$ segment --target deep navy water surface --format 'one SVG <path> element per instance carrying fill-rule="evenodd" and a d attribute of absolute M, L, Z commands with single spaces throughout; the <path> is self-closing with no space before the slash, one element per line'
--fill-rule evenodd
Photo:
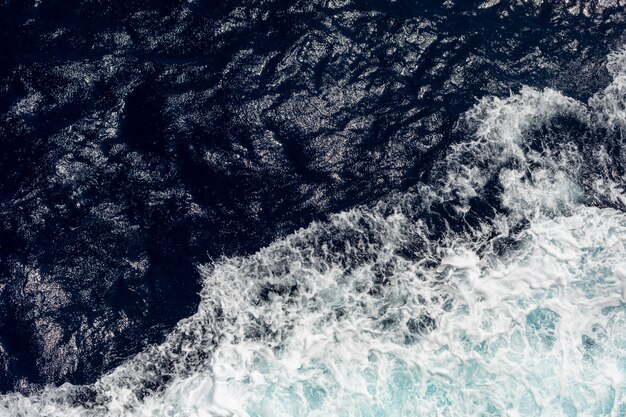
<path fill-rule="evenodd" d="M 224 256 L 252 253 L 277 238 L 342 209 L 372 202 L 391 192 L 406 189 L 428 178 L 430 165 L 455 139 L 456 117 L 485 95 L 506 95 L 524 85 L 554 88 L 571 97 L 585 99 L 609 81 L 603 61 L 610 49 L 625 42 L 624 1 L 524 1 L 244 0 L 200 1 L 2 0 L 0 12 L 0 391 L 27 391 L 42 384 L 88 383 L 151 343 L 157 343 L 181 319 L 195 312 L 200 284 L 196 265 Z"/>

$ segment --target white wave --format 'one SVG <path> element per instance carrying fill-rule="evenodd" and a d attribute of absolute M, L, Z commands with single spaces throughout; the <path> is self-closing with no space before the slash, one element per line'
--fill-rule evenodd
<path fill-rule="evenodd" d="M 469 140 L 453 145 L 452 150 L 438 168 L 446 174 L 436 188 L 438 195 L 459 205 L 461 211 L 467 210 L 469 199 L 479 196 L 496 174 L 500 176 L 499 182 L 504 189 L 503 203 L 520 214 L 526 214 L 526 206 L 537 208 L 556 204 L 553 200 L 561 198 L 561 192 L 547 194 L 547 189 L 555 187 L 565 190 L 575 188 L 575 182 L 557 173 L 561 170 L 577 170 L 576 150 L 570 149 L 557 155 L 541 154 L 529 148 L 528 133 L 548 123 L 556 116 L 569 115 L 585 119 L 588 114 L 584 105 L 551 89 L 541 91 L 524 86 L 519 93 L 505 99 L 490 97 L 483 99 L 465 115 L 465 122 L 474 133 Z M 548 188 L 535 186 L 537 181 L 543 182 Z M 547 176 L 553 177 L 554 184 L 548 184 Z M 536 188 L 538 193 L 531 193 L 529 188 Z M 548 147 L 545 152 L 552 152 Z M 567 194 L 563 197 L 573 197 Z"/>
<path fill-rule="evenodd" d="M 0 397 L 0 414 L 15 416 L 325 416 L 566 416 L 625 415 L 626 407 L 626 214 L 616 209 L 589 207 L 588 202 L 605 201 L 624 204 L 623 135 L 626 125 L 626 50 L 612 54 L 607 63 L 614 82 L 584 104 L 549 89 L 541 91 L 527 87 L 505 99 L 485 98 L 467 113 L 460 125 L 472 135 L 455 145 L 435 168 L 434 182 L 370 208 L 359 208 L 332 216 L 328 222 L 313 224 L 249 257 L 230 258 L 200 268 L 205 281 L 197 314 L 179 323 L 163 344 L 148 349 L 87 388 L 66 385 L 27 396 L 14 393 Z M 431 216 L 439 216 L 433 206 L 451 207 L 454 213 L 437 224 L 470 214 L 476 198 L 491 201 L 483 194 L 496 188 L 498 209 L 459 232 L 434 230 Z M 582 124 L 596 139 L 547 137 L 539 132 L 562 116 Z M 527 221 L 525 230 L 516 226 Z"/>
<path fill-rule="evenodd" d="M 620 129 L 623 134 L 626 129 L 626 47 L 611 54 L 608 58 L 607 68 L 613 79 L 612 83 L 603 91 L 597 94 L 590 99 L 590 105 L 593 110 L 593 115 L 598 121 L 609 129 L 614 130 Z"/>

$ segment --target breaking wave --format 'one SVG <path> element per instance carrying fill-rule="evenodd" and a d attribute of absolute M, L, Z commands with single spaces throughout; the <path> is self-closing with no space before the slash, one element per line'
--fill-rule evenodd
<path fill-rule="evenodd" d="M 87 416 L 555 416 L 626 415 L 626 216 L 625 212 L 626 52 L 625 48 L 607 57 L 612 84 L 583 103 L 550 89 L 542 91 L 527 87 L 507 98 L 484 98 L 459 119 L 456 129 L 461 137 L 433 167 L 429 180 L 404 194 L 392 196 L 377 204 L 336 214 L 326 222 L 314 223 L 250 256 L 224 259 L 199 267 L 205 280 L 197 313 L 181 322 L 163 344 L 151 347 L 90 386 L 65 385 L 28 394 L 10 393 L 0 398 L 0 415 Z"/>

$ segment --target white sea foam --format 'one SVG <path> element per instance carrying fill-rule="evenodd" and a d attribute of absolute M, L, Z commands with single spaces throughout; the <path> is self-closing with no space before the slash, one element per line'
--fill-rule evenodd
<path fill-rule="evenodd" d="M 614 81 L 585 105 L 554 91 L 525 88 L 507 98 L 484 98 L 464 116 L 461 125 L 472 135 L 454 146 L 436 168 L 433 183 L 367 208 L 359 208 L 335 215 L 327 222 L 313 224 L 251 256 L 226 259 L 200 268 L 205 281 L 198 313 L 179 324 L 163 344 L 148 349 L 87 388 L 65 385 L 28 396 L 9 394 L 0 398 L 0 415 L 51 416 L 579 416 L 621 416 L 626 415 L 626 213 L 620 210 L 624 203 L 623 138 L 626 127 L 626 50 L 610 55 L 608 66 Z M 491 202 L 484 194 L 488 188 L 497 189 L 497 210 L 459 231 L 445 230 L 446 218 L 433 224 L 434 205 L 451 208 L 450 220 L 470 215 L 476 198 Z M 596 141 L 536 133 L 564 116 L 586 127 Z M 596 202 L 613 203 L 615 208 L 590 206 Z M 149 388 L 165 379 L 164 388 L 155 392 Z"/>

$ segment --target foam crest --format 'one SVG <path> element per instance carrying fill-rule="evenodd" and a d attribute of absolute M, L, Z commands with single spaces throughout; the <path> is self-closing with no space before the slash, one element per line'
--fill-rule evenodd
<path fill-rule="evenodd" d="M 436 266 L 401 260 L 388 271 L 388 283 L 374 292 L 372 269 L 390 256 L 390 241 L 369 260 L 348 272 L 342 264 L 344 258 L 326 257 L 320 244 L 321 256 L 302 255 L 299 245 L 311 237 L 309 229 L 250 258 L 226 262 L 204 273 L 212 288 L 194 320 L 195 327 L 207 322 L 199 316 L 218 311 L 223 321 L 220 339 L 204 371 L 178 376 L 167 389 L 129 407 L 120 394 L 105 410 L 112 415 L 151 415 L 305 416 L 488 415 L 570 415 L 618 415 L 626 409 L 624 354 L 626 347 L 625 277 L 618 272 L 626 269 L 626 215 L 610 209 L 583 208 L 576 215 L 538 221 L 519 237 L 522 247 L 503 256 L 452 240 Z M 401 241 L 403 217 L 364 219 L 392 240 Z M 345 220 L 365 236 L 362 213 L 352 212 Z M 275 289 L 259 299 L 259 293 L 276 282 L 289 282 L 290 290 Z M 365 239 L 352 243 L 355 248 L 372 243 Z"/>
<path fill-rule="evenodd" d="M 484 191 L 488 182 L 503 168 L 519 172 L 522 177 L 531 167 L 532 158 L 542 164 L 553 162 L 548 158 L 541 158 L 536 155 L 531 155 L 528 140 L 528 133 L 541 127 L 550 122 L 554 118 L 565 114 L 585 116 L 585 107 L 578 102 L 550 89 L 541 91 L 528 87 L 523 87 L 519 93 L 504 99 L 493 97 L 484 98 L 465 114 L 463 122 L 465 128 L 472 135 L 469 139 L 453 145 L 449 154 L 440 164 L 440 170 L 445 174 L 438 189 L 444 192 L 444 198 L 461 203 L 478 196 Z"/>
<path fill-rule="evenodd" d="M 459 130 L 465 132 L 466 139 L 454 144 L 446 156 L 438 165 L 439 177 L 432 189 L 433 201 L 449 203 L 462 216 L 472 210 L 472 200 L 481 199 L 509 210 L 513 218 L 528 219 L 540 213 L 553 215 L 566 212 L 586 200 L 626 208 L 624 188 L 626 181 L 626 146 L 623 139 L 626 129 L 626 49 L 622 48 L 608 56 L 607 68 L 613 79 L 605 89 L 591 97 L 587 103 L 580 102 L 551 89 L 539 90 L 525 86 L 518 93 L 506 98 L 488 97 L 482 99 L 460 119 Z M 495 186 L 499 198 L 489 200 Z"/>
<path fill-rule="evenodd" d="M 603 91 L 597 94 L 590 99 L 590 106 L 594 111 L 594 115 L 598 122 L 611 130 L 620 129 L 622 140 L 626 125 L 626 48 L 624 48 L 609 55 L 607 62 L 607 68 L 613 79 L 612 83 Z"/>

